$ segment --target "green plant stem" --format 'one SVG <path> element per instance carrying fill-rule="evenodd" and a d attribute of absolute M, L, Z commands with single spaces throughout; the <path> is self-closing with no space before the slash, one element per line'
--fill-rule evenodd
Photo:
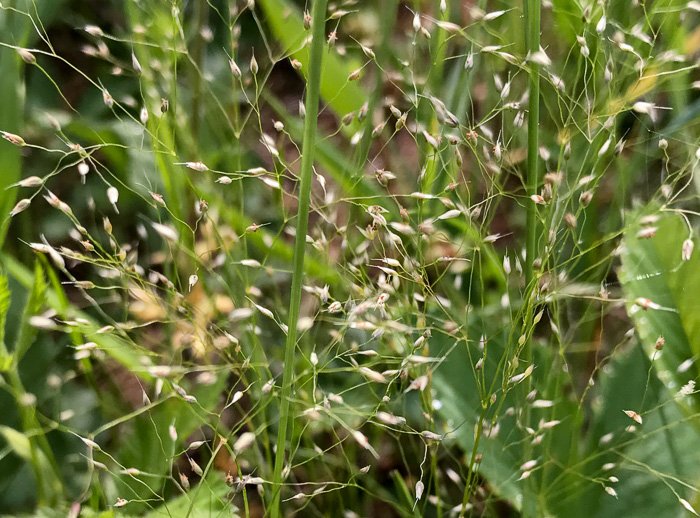
<path fill-rule="evenodd" d="M 539 178 L 538 170 L 539 122 L 540 87 L 539 82 L 539 65 L 530 61 L 529 86 L 529 94 L 527 144 L 527 169 L 526 188 L 528 198 L 536 194 Z M 533 262 L 537 253 L 537 206 L 529 199 L 526 200 L 527 208 L 526 233 L 526 264 L 525 271 L 527 284 L 529 287 L 534 275 Z M 528 51 L 533 54 L 539 50 L 540 42 L 540 0 L 526 0 L 525 18 L 526 22 Z"/>
<path fill-rule="evenodd" d="M 534 306 L 537 287 L 534 277 L 534 262 L 537 256 L 537 235 L 538 231 L 537 216 L 537 205 L 529 198 L 536 194 L 539 180 L 538 162 L 539 146 L 539 106 L 540 102 L 539 65 L 533 61 L 529 61 L 529 94 L 527 144 L 527 168 L 526 187 L 527 195 L 526 204 L 527 208 L 526 229 L 526 257 L 525 266 L 527 307 L 526 314 L 526 323 L 531 322 Z M 538 52 L 540 47 L 540 14 L 541 4 L 540 0 L 525 0 L 526 39 L 529 56 Z M 527 481 L 523 489 L 523 504 L 522 511 L 524 517 L 535 516 L 537 512 L 537 502 L 534 497 L 534 481 Z M 532 360 L 532 333 L 529 332 L 522 353 L 522 358 L 529 364 Z M 529 408 L 524 415 L 524 425 L 529 427 Z M 529 459 L 531 452 L 529 445 L 526 441 L 525 457 Z M 524 389 L 529 392 L 532 380 L 528 379 Z"/>
<path fill-rule="evenodd" d="M 275 463 L 273 477 L 273 497 L 270 510 L 270 517 L 276 518 L 280 517 L 280 501 L 282 477 L 282 470 L 285 459 L 287 433 L 292 420 L 290 413 L 290 400 L 296 344 L 297 321 L 299 316 L 304 268 L 304 260 L 310 201 L 310 195 L 314 157 L 324 44 L 325 18 L 327 0 L 315 0 L 313 5 L 312 20 L 312 38 L 307 89 L 305 106 L 306 114 L 303 136 L 301 174 L 293 264 L 293 271 L 289 313 L 288 331 L 286 340 L 283 379 L 280 397 L 280 416 Z"/>

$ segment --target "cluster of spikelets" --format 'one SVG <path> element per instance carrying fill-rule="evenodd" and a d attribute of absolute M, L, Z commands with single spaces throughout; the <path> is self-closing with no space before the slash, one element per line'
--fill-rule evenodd
<path fill-rule="evenodd" d="M 28 246 L 48 256 L 64 280 L 94 311 L 95 317 L 58 314 L 55 308 L 32 318 L 34 327 L 93 339 L 73 344 L 75 360 L 100 362 L 115 357 L 106 336 L 137 352 L 139 364 L 128 367 L 149 381 L 143 392 L 144 408 L 172 397 L 218 415 L 244 404 L 253 412 L 275 400 L 280 384 L 277 351 L 263 345 L 270 337 L 281 342 L 287 330 L 284 307 L 264 289 L 271 282 L 286 282 L 286 265 L 267 254 L 233 259 L 233 252 L 257 235 L 269 250 L 285 239 L 304 239 L 326 266 L 340 275 L 335 285 L 311 279 L 305 284 L 304 310 L 296 328 L 305 336 L 313 332 L 313 344 L 298 362 L 295 382 L 303 388 L 294 397 L 297 418 L 319 438 L 334 437 L 330 446 L 316 446 L 300 460 L 290 459 L 283 472 L 295 500 L 303 500 L 354 484 L 354 477 L 368 474 L 371 465 L 346 466 L 343 480 L 291 481 L 296 462 L 340 460 L 345 441 L 353 441 L 372 458 L 380 459 L 389 437 L 408 438 L 416 451 L 424 448 L 424 462 L 410 466 L 413 496 L 420 501 L 428 485 L 425 458 L 436 456 L 439 448 L 452 449 L 453 428 L 435 416 L 442 405 L 431 385 L 433 373 L 447 357 L 434 353 L 431 343 L 438 334 L 453 345 L 472 348 L 478 356 L 468 371 L 483 372 L 487 338 L 469 337 L 463 316 L 471 308 L 457 307 L 448 293 L 471 282 L 471 259 L 506 236 L 491 230 L 493 198 L 503 194 L 537 206 L 545 226 L 541 257 L 527 258 L 521 250 L 506 252 L 498 265 L 508 282 L 500 303 L 504 311 L 511 307 L 508 285 L 523 291 L 523 263 L 531 262 L 541 274 L 527 301 L 535 309 L 502 367 L 500 391 L 485 391 L 484 406 L 491 407 L 517 385 L 526 384 L 537 366 L 519 358 L 544 314 L 543 305 L 569 281 L 566 270 L 550 275 L 544 270 L 564 243 L 576 238 L 584 215 L 597 190 L 604 166 L 624 151 L 626 140 L 614 137 L 614 116 L 626 109 L 656 121 L 663 106 L 634 98 L 609 103 L 614 115 L 607 117 L 594 105 L 579 106 L 546 49 L 522 56 L 502 44 L 475 47 L 459 56 L 468 74 L 479 60 L 493 60 L 502 69 L 492 77 L 497 96 L 481 121 L 450 111 L 437 92 L 383 99 L 372 115 L 370 130 L 357 129 L 370 112 L 369 102 L 341 118 L 339 127 L 349 126 L 348 145 L 357 148 L 369 130 L 377 150 L 365 179 L 380 189 L 381 196 L 362 197 L 344 193 L 318 169 L 315 176 L 318 189 L 312 205 L 319 219 L 307 236 L 295 236 L 286 224 L 277 235 L 267 229 L 275 218 L 258 214 L 237 233 L 221 215 L 221 193 L 199 189 L 191 220 L 179 222 L 169 208 L 178 203 L 161 193 L 112 182 L 106 168 L 94 156 L 99 147 L 68 143 L 68 151 L 60 150 L 85 184 L 86 176 L 98 174 L 103 182 L 107 211 L 100 225 L 88 224 L 49 188 L 53 177 L 28 176 L 16 184 L 24 193 L 9 214 L 13 218 L 42 199 L 71 222 L 74 247 L 53 245 L 43 236 Z M 531 63 L 540 66 L 551 89 L 586 117 L 579 136 L 597 144 L 585 153 L 598 171 L 574 176 L 563 172 L 572 153 L 572 137 L 557 143 L 561 156 L 552 156 L 551 146 L 541 145 L 538 156 L 548 169 L 536 194 L 526 197 L 519 188 L 507 193 L 506 181 L 523 159 L 517 136 L 523 131 L 529 92 L 514 96 Z M 181 438 L 171 425 L 168 438 L 180 448 L 174 458 L 187 460 L 168 476 L 184 493 L 191 489 L 190 478 L 204 478 L 211 469 L 192 458 L 197 449 L 207 447 L 210 459 L 226 451 L 241 471 L 221 474 L 236 495 L 252 484 L 263 497 L 270 482 L 270 469 L 256 465 L 251 450 L 264 448 L 257 439 L 271 424 L 263 419 L 254 428 L 246 417 L 231 427 L 241 433 L 200 440 Z M 280 213 L 296 196 L 296 160 L 286 160 L 284 150 L 297 144 L 278 119 L 271 124 L 277 136 L 258 128 L 249 130 L 261 147 L 261 165 L 236 171 L 218 170 L 198 158 L 173 163 L 182 175 L 193 175 L 192 185 L 208 184 L 231 190 L 236 182 L 260 181 L 268 199 L 281 198 Z M 586 14 L 592 30 L 576 38 L 582 58 L 590 59 L 589 39 L 609 34 L 610 56 L 604 67 L 604 81 L 615 80 L 614 54 L 634 56 L 633 76 L 643 77 L 651 65 L 618 29 L 612 32 L 604 13 L 594 22 L 590 10 Z M 154 216 L 137 227 L 138 239 L 121 242 L 112 219 L 120 216 L 120 188 L 137 193 Z M 426 154 L 415 175 L 385 169 L 384 145 L 403 133 Z M 92 438 L 76 432 L 88 448 L 89 463 L 98 468 L 137 479 L 153 475 L 121 464 Z M 434 31 L 441 29 L 454 38 L 464 37 L 467 28 L 420 13 L 412 13 L 412 39 L 427 45 Z M 204 407 L 193 393 L 198 386 L 215 385 L 225 370 L 234 370 L 239 387 L 212 408 Z M 262 69 L 253 52 L 245 72 L 233 57 L 226 57 L 232 75 L 242 88 L 256 83 Z M 244 301 L 236 305 L 231 287 L 221 282 L 229 266 L 245 273 Z M 347 76 L 347 83 L 357 81 L 379 63 L 370 45 L 356 42 L 366 62 Z M 473 454 L 466 483 L 452 468 L 445 468 L 446 477 L 467 494 L 482 456 Z M 349 12 L 337 10 L 328 17 L 336 23 L 327 40 L 328 51 L 341 53 L 340 22 Z M 561 421 L 552 419 L 524 429 L 534 447 Z M 105 59 L 111 56 L 100 27 L 85 28 L 98 42 L 84 53 Z M 497 437 L 499 416 L 474 428 L 474 437 Z M 655 237 L 657 216 L 641 218 L 637 239 Z M 473 10 L 473 24 L 488 24 L 510 12 Z M 398 73 L 389 78 L 409 90 L 426 83 L 424 79 Z M 105 106 L 116 113 L 131 113 L 104 88 L 100 87 Z M 142 106 L 138 119 L 145 135 L 153 136 L 149 128 L 156 111 Z M 129 308 L 129 317 L 121 321 L 104 308 L 116 299 Z M 632 311 L 666 309 L 648 297 L 635 299 Z M 661 195 L 669 208 L 685 189 L 663 185 Z M 534 458 L 520 465 L 520 480 L 527 480 L 542 462 Z M 442 189 L 434 190 L 436 162 L 451 176 Z M 526 398 L 533 408 L 550 408 L 554 404 L 531 391 Z M 9 143 L 43 151 L 17 134 L 1 132 Z M 419 104 L 429 105 L 434 124 L 426 127 L 417 116 Z M 683 261 L 690 261 L 693 251 L 692 231 L 678 252 Z M 137 78 L 148 71 L 132 53 L 131 70 Z M 35 51 L 17 49 L 26 64 L 36 65 Z M 150 333 L 171 326 L 170 335 L 160 344 Z M 183 356 L 185 350 L 193 356 L 185 364 L 172 364 L 171 355 Z M 85 264 L 92 265 L 91 280 L 75 277 Z M 142 242 L 158 242 L 156 250 L 142 257 Z M 450 507 L 458 514 L 471 507 L 466 498 Z M 654 62 L 655 67 L 679 61 L 671 53 Z M 170 100 L 161 99 L 159 118 L 171 113 Z M 625 409 L 626 416 L 642 426 L 642 415 Z M 201 433 L 209 437 L 216 431 L 203 419 Z M 693 384 L 682 387 L 681 398 L 694 393 Z M 246 100 L 257 116 L 257 95 Z M 660 138 L 657 149 L 665 153 L 669 142 Z M 644 42 L 646 34 L 640 29 L 630 35 Z M 340 384 L 330 378 L 339 373 L 349 377 Z M 114 505 L 123 508 L 130 501 L 120 496 Z M 288 60 L 296 71 L 303 65 L 294 58 Z M 304 103 L 299 101 L 299 118 L 305 118 Z M 469 182 L 485 186 L 470 193 Z M 605 484 L 605 492 L 616 497 L 615 489 Z M 687 500 L 678 499 L 687 510 L 694 512 Z M 442 497 L 435 493 L 429 500 L 436 505 Z M 312 18 L 305 12 L 304 22 L 308 30 Z M 325 386 L 342 386 L 342 394 Z M 551 333 L 560 334 L 552 321 Z"/>

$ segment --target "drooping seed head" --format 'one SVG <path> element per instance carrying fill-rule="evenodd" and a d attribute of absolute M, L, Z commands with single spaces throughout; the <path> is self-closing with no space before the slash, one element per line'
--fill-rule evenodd
<path fill-rule="evenodd" d="M 103 91 L 103 100 L 105 105 L 110 109 L 112 109 L 114 104 L 114 100 L 110 93 L 106 90 L 106 89 L 104 90 Z"/>
<path fill-rule="evenodd" d="M 693 240 L 689 238 L 684 241 L 682 247 L 682 260 L 687 262 L 691 258 L 694 248 L 694 244 Z"/>
<path fill-rule="evenodd" d="M 18 135 L 11 133 L 3 131 L 0 131 L 0 135 L 6 140 L 11 143 L 18 146 L 25 146 L 26 144 L 22 137 Z"/>
<path fill-rule="evenodd" d="M 603 14 L 598 22 L 596 26 L 596 30 L 597 34 L 601 35 L 605 30 L 607 26 L 607 19 L 605 15 L 606 14 Z"/>
<path fill-rule="evenodd" d="M 584 191 L 580 196 L 579 201 L 580 203 L 583 207 L 587 207 L 590 203 L 592 199 L 593 195 L 590 191 Z"/>
<path fill-rule="evenodd" d="M 12 217 L 27 209 L 30 205 L 32 200 L 28 199 L 23 199 L 18 202 L 10 212 L 9 215 Z"/>
<path fill-rule="evenodd" d="M 229 59 L 229 64 L 231 71 L 235 78 L 239 79 L 242 77 L 242 73 L 240 68 L 237 64 L 233 58 Z"/>

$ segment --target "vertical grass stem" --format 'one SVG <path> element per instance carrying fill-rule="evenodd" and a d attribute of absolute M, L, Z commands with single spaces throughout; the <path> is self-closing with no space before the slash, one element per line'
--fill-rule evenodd
<path fill-rule="evenodd" d="M 325 37 L 325 19 L 327 0 L 314 0 L 312 15 L 312 37 L 305 107 L 306 111 L 303 134 L 301 174 L 293 264 L 292 289 L 290 298 L 288 332 L 285 347 L 285 356 L 283 378 L 280 399 L 280 416 L 275 463 L 273 475 L 273 497 L 271 502 L 270 517 L 276 518 L 280 517 L 280 499 L 283 467 L 285 460 L 286 440 L 292 419 L 289 400 L 291 391 L 296 343 L 297 320 L 299 315 L 304 268 L 304 261 L 310 201 L 310 195 L 314 158 L 321 76 Z"/>
<path fill-rule="evenodd" d="M 528 64 L 530 69 L 529 78 L 529 109 L 527 139 L 527 169 L 526 188 L 528 197 L 536 194 L 539 178 L 538 170 L 539 124 L 539 106 L 540 100 L 539 65 L 532 61 Z M 537 206 L 528 198 L 527 203 L 526 236 L 526 279 L 528 288 L 533 278 L 533 263 L 536 256 L 537 240 Z M 539 51 L 540 43 L 540 0 L 527 0 L 525 12 L 528 51 L 531 55 Z"/>
<path fill-rule="evenodd" d="M 527 310 L 526 322 L 530 322 L 533 314 L 535 300 L 533 296 L 537 289 L 534 278 L 534 262 L 537 256 L 537 207 L 530 197 L 536 194 L 539 180 L 538 162 L 539 148 L 539 120 L 540 86 L 539 81 L 540 65 L 533 60 L 529 60 L 529 94 L 527 144 L 527 166 L 526 189 L 527 193 L 526 244 L 526 258 L 525 265 Z M 540 16 L 541 4 L 540 0 L 525 0 L 526 41 L 529 57 L 540 51 Z M 534 489 L 532 481 L 527 481 L 523 489 L 523 516 L 528 517 L 537 515 L 537 503 L 533 494 Z M 521 357 L 529 364 L 532 360 L 532 336 L 529 332 Z M 525 426 L 529 426 L 530 412 L 526 411 L 524 415 Z M 532 451 L 527 446 L 524 451 L 525 457 L 529 459 Z M 525 389 L 529 392 L 532 379 L 528 380 Z"/>

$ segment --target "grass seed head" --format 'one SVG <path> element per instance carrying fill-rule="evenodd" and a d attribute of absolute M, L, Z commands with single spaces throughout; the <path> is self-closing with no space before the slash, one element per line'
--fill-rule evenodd
<path fill-rule="evenodd" d="M 641 425 L 643 420 L 641 416 L 637 413 L 633 411 L 629 410 L 624 410 L 625 414 L 632 419 L 637 423 Z"/>
<path fill-rule="evenodd" d="M 693 514 L 697 516 L 699 515 L 688 501 L 682 498 L 679 498 L 679 503 L 687 510 Z"/>
<path fill-rule="evenodd" d="M 28 50 L 23 48 L 18 48 L 17 51 L 21 58 L 24 62 L 30 65 L 32 65 L 36 64 L 36 58 L 33 53 Z"/>
<path fill-rule="evenodd" d="M 113 186 L 110 186 L 107 190 L 107 196 L 109 201 L 112 205 L 116 213 L 119 214 L 119 211 L 117 207 L 117 203 L 119 198 L 119 192 L 117 188 Z"/>
<path fill-rule="evenodd" d="M 585 191 L 580 195 L 579 199 L 579 203 L 580 203 L 582 207 L 587 207 L 590 203 L 593 197 L 591 191 Z"/>
<path fill-rule="evenodd" d="M 262 394 L 266 394 L 270 392 L 274 386 L 274 379 L 271 379 L 263 385 L 262 390 Z"/>
<path fill-rule="evenodd" d="M 27 209 L 30 205 L 32 200 L 28 199 L 23 199 L 16 203 L 16 204 L 9 214 L 12 217 Z"/>
<path fill-rule="evenodd" d="M 420 500 L 423 494 L 424 490 L 424 484 L 420 479 L 416 484 L 415 488 L 415 492 L 416 500 Z"/>
<path fill-rule="evenodd" d="M 420 433 L 426 439 L 430 440 L 441 441 L 444 437 L 441 435 L 428 430 L 426 430 Z"/>
<path fill-rule="evenodd" d="M 110 109 L 112 109 L 114 104 L 114 100 L 113 98 L 106 89 L 104 90 L 103 91 L 103 100 L 105 105 Z"/>
<path fill-rule="evenodd" d="M 363 52 L 368 58 L 373 60 L 377 58 L 373 50 L 369 47 L 360 44 L 360 46 Z"/>
<path fill-rule="evenodd" d="M 694 248 L 694 244 L 693 240 L 689 238 L 684 241 L 682 247 L 682 252 L 681 256 L 683 261 L 687 261 L 691 258 Z"/>
<path fill-rule="evenodd" d="M 18 135 L 4 131 L 0 131 L 0 135 L 6 140 L 11 143 L 18 146 L 25 146 L 26 144 L 23 138 Z"/>
<path fill-rule="evenodd" d="M 377 418 L 381 421 L 386 424 L 395 426 L 404 424 L 407 420 L 405 418 L 388 413 L 380 410 L 377 414 Z"/>
<path fill-rule="evenodd" d="M 254 51 L 253 51 L 250 62 L 250 69 L 253 74 L 254 75 L 258 75 L 257 74 L 259 70 L 259 66 L 255 56 Z"/>
<path fill-rule="evenodd" d="M 36 176 L 30 176 L 23 179 L 16 184 L 21 187 L 38 187 L 43 185 L 43 181 L 40 177 Z"/>
<path fill-rule="evenodd" d="M 604 13 L 599 20 L 596 26 L 596 32 L 598 35 L 602 35 L 602 34 L 605 30 L 607 26 L 607 19 Z"/>
<path fill-rule="evenodd" d="M 201 467 L 192 459 L 188 457 L 187 459 L 193 472 L 197 475 L 201 477 L 203 475 L 203 471 Z"/>
<path fill-rule="evenodd" d="M 637 233 L 637 238 L 640 239 L 650 239 L 656 235 L 656 231 L 659 230 L 658 227 L 645 227 L 638 232 Z"/>
<path fill-rule="evenodd" d="M 152 222 L 151 224 L 154 230 L 162 237 L 169 241 L 176 242 L 178 239 L 178 233 L 170 226 L 158 223 Z"/>
<path fill-rule="evenodd" d="M 150 195 L 154 202 L 159 205 L 164 207 L 167 205 L 166 204 L 162 195 L 158 193 L 152 192 L 150 192 Z"/>
<path fill-rule="evenodd" d="M 232 73 L 235 78 L 239 79 L 242 77 L 242 73 L 240 68 L 237 64 L 233 58 L 232 57 L 229 61 L 229 66 Z"/>

